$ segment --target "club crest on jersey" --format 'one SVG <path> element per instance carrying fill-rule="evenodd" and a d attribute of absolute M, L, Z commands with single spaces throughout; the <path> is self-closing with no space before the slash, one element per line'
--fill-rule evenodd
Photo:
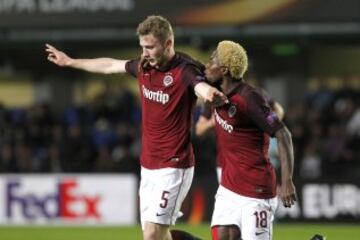
<path fill-rule="evenodd" d="M 230 118 L 234 117 L 237 111 L 236 105 L 230 105 L 229 110 L 228 108 L 228 113 L 229 117 L 232 117 Z"/>
<path fill-rule="evenodd" d="M 268 116 L 266 118 L 267 122 L 271 125 L 275 122 L 278 117 L 277 116 L 275 112 L 270 112 Z"/>
<path fill-rule="evenodd" d="M 170 86 L 173 82 L 173 77 L 170 75 L 166 75 L 163 80 L 163 83 L 165 87 L 166 87 Z"/>

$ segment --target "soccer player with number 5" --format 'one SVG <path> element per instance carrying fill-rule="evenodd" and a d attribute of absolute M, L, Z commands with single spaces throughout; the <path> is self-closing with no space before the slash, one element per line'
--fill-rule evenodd
<path fill-rule="evenodd" d="M 128 73 L 137 78 L 140 91 L 142 108 L 142 148 L 141 157 L 140 207 L 140 214 L 144 240 L 177 240 L 194 239 L 190 234 L 179 231 L 169 232 L 169 226 L 174 224 L 180 213 L 180 207 L 190 188 L 194 172 L 194 157 L 190 137 L 192 113 L 196 100 L 196 95 L 201 97 L 215 106 L 222 105 L 227 101 L 226 96 L 215 88 L 204 82 L 203 65 L 195 61 L 185 54 L 174 52 L 174 36 L 172 28 L 168 20 L 160 16 L 150 16 L 138 25 L 137 31 L 142 52 L 141 57 L 133 60 L 123 60 L 108 58 L 82 59 L 74 59 L 47 43 L 48 60 L 60 66 L 70 67 L 87 71 L 107 74 L 112 73 Z"/>

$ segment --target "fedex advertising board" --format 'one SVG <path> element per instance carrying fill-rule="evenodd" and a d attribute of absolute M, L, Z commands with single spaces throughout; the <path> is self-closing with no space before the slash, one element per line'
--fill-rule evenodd
<path fill-rule="evenodd" d="M 124 175 L 0 175 L 0 224 L 75 224 L 84 225 L 89 224 L 112 225 L 128 225 L 137 223 L 137 180 L 136 176 L 129 174 Z"/>

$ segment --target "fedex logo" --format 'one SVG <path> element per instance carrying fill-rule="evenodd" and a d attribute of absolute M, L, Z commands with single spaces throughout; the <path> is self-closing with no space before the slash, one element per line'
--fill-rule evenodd
<path fill-rule="evenodd" d="M 16 210 L 19 210 L 23 217 L 30 220 L 35 220 L 39 218 L 54 219 L 68 219 L 78 220 L 92 218 L 99 220 L 102 218 L 99 212 L 99 205 L 101 201 L 101 197 L 98 193 L 94 196 L 89 196 L 84 194 L 76 193 L 78 189 L 78 184 L 76 180 L 72 179 L 70 180 L 61 180 L 59 184 L 54 187 L 55 191 L 41 194 L 33 192 L 25 191 L 21 181 L 10 181 L 6 183 L 5 192 L 6 216 L 10 219 L 14 217 Z"/>

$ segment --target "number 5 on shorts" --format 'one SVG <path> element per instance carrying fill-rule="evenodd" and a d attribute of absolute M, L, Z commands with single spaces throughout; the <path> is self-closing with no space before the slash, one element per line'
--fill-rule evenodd
<path fill-rule="evenodd" d="M 160 203 L 160 207 L 162 208 L 166 208 L 168 204 L 168 194 L 171 193 L 167 191 L 163 191 L 161 199 L 162 201 L 162 203 Z"/>

